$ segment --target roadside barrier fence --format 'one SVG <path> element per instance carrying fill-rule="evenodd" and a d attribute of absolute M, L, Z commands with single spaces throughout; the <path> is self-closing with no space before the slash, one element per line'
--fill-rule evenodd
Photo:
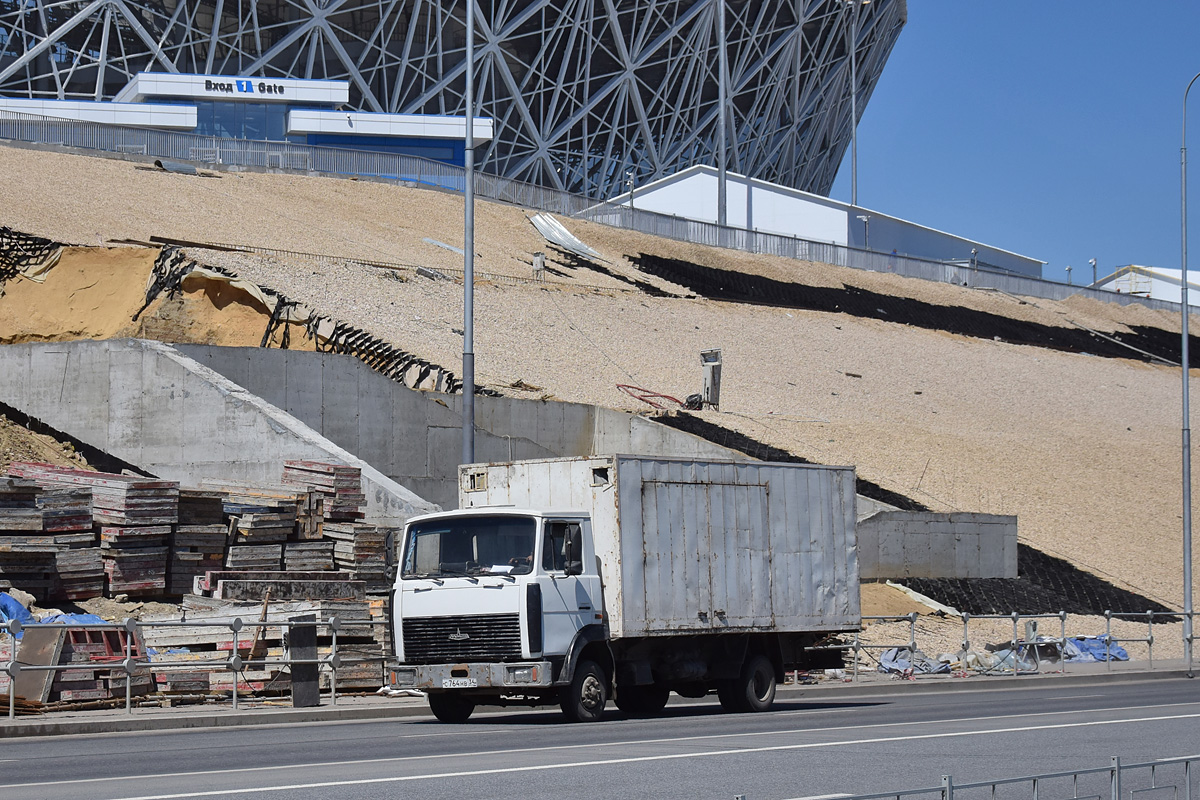
<path fill-rule="evenodd" d="M 1119 757 L 1112 756 L 1110 766 L 971 783 L 956 783 L 951 775 L 942 775 L 940 785 L 927 788 L 858 795 L 828 795 L 842 800 L 1038 800 L 1194 800 L 1200 796 L 1200 769 L 1200 756 L 1165 758 L 1147 762 L 1124 764 Z M 748 795 L 735 795 L 734 800 L 748 800 Z"/>
<path fill-rule="evenodd" d="M 337 704 L 339 668 L 356 664 L 379 663 L 381 678 L 389 655 L 380 648 L 378 655 L 363 653 L 361 643 L 339 649 L 338 634 L 347 627 L 335 616 L 326 621 L 245 621 L 238 617 L 230 621 L 176 620 L 140 621 L 129 618 L 120 623 L 27 623 L 11 620 L 4 629 L 9 659 L 0 665 L 11 681 L 23 672 L 80 670 L 88 667 L 97 668 L 98 660 L 60 664 L 33 664 L 22 661 L 18 636 L 23 630 L 46 629 L 124 631 L 124 654 L 109 657 L 99 666 L 124 672 L 125 710 L 131 714 L 134 706 L 133 676 L 174 668 L 230 672 L 232 677 L 231 706 L 236 711 L 239 701 L 239 674 L 249 667 L 256 669 L 316 665 L 320 673 L 328 673 L 329 702 Z M 1057 656 L 1051 663 L 1064 674 L 1070 668 L 1063 654 L 1069 637 L 1067 612 L 1054 614 L 962 615 L 962 638 L 960 655 L 972 651 L 970 622 L 984 620 L 1011 620 L 1012 632 L 1008 646 L 1016 656 L 984 672 L 1018 676 L 1046 660 L 1038 648 L 1057 647 Z M 221 628 L 230 631 L 230 649 L 212 651 L 212 657 L 204 660 L 170 660 L 170 652 L 150 656 L 134 644 L 143 640 L 143 631 L 156 628 L 187 629 Z M 1181 612 L 1106 613 L 1103 641 L 1108 670 L 1112 670 L 1112 650 L 1119 645 L 1138 643 L 1147 646 L 1149 668 L 1154 669 L 1155 626 L 1179 622 L 1185 615 Z M 308 626 L 329 633 L 328 652 L 314 659 L 296 658 L 286 646 L 280 658 L 257 658 L 252 653 L 259 636 L 248 639 L 249 631 L 271 629 L 287 630 Z M 826 644 L 812 649 L 844 652 L 850 660 L 850 680 L 859 680 L 859 655 L 894 649 L 913 654 L 919 650 L 917 622 L 922 618 L 915 612 L 901 616 L 864 616 L 863 623 L 908 623 L 908 640 L 896 643 L 866 643 L 858 632 L 847 642 Z M 1112 636 L 1113 620 L 1144 621 L 1147 635 L 1135 638 Z M 1036 635 L 1036 628 L 1027 628 L 1025 637 L 1021 637 L 1021 624 L 1057 619 L 1058 636 Z M 353 628 L 390 624 L 387 620 L 355 621 Z M 15 718 L 15 695 L 10 682 L 8 717 Z M 251 647 L 243 657 L 243 647 Z"/>

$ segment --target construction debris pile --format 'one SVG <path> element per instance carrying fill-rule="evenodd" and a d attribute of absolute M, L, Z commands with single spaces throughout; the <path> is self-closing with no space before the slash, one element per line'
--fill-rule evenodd
<path fill-rule="evenodd" d="M 0 591 L 22 589 L 39 602 L 125 595 L 183 597 L 179 615 L 143 619 L 135 631 L 27 628 L 17 644 L 21 663 L 70 667 L 31 673 L 14 691 L 25 702 L 48 704 L 124 701 L 127 676 L 120 664 L 130 647 L 134 658 L 149 665 L 135 671 L 129 693 L 197 700 L 240 694 L 275 695 L 290 692 L 289 631 L 304 620 L 316 625 L 317 659 L 325 663 L 320 682 L 328 689 L 335 673 L 337 691 L 374 691 L 384 683 L 384 657 L 390 650 L 387 601 L 389 557 L 395 530 L 363 521 L 365 502 L 359 468 L 309 461 L 287 461 L 277 486 L 228 481 L 202 481 L 198 488 L 180 488 L 177 482 L 72 469 L 17 461 L 0 480 Z M 2 636 L 0 659 L 7 660 L 15 638 Z M 47 621 L 80 623 L 78 616 Z M 336 642 L 336 670 L 329 670 Z"/>

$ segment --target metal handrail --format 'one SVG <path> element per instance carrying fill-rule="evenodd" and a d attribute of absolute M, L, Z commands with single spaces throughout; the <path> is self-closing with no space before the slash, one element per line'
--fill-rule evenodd
<path fill-rule="evenodd" d="M 1184 789 L 1183 800 L 1192 800 L 1192 777 L 1193 765 L 1200 763 L 1200 756 L 1191 756 L 1164 758 L 1149 762 L 1122 764 L 1120 757 L 1113 756 L 1108 767 L 1088 768 L 993 780 L 964 783 L 956 783 L 951 775 L 942 775 L 940 785 L 931 787 L 843 796 L 842 800 L 881 800 L 892 797 L 896 800 L 921 795 L 938 794 L 941 800 L 953 800 L 955 792 L 979 789 L 991 789 L 991 797 L 996 797 L 996 787 L 1030 783 L 1034 799 L 1038 798 L 1038 785 L 1047 781 L 1070 778 L 1077 788 L 1079 778 L 1083 776 L 1108 775 L 1111 800 L 1122 800 L 1122 781 L 1132 772 L 1149 770 L 1150 788 L 1158 788 L 1158 773 L 1166 768 L 1177 765 L 1182 766 Z"/>
<path fill-rule="evenodd" d="M 112 630 L 125 631 L 125 657 L 121 661 L 106 664 L 107 668 L 123 670 L 126 674 L 125 713 L 132 713 L 132 676 L 140 669 L 151 670 L 156 667 L 217 667 L 234 672 L 234 685 L 230 693 L 234 711 L 238 708 L 237 674 L 247 665 L 276 666 L 315 665 L 330 672 L 330 702 L 337 705 L 337 671 L 343 664 L 379 662 L 386 663 L 389 654 L 383 652 L 378 656 L 355 655 L 344 656 L 338 652 L 338 632 L 348 627 L 370 627 L 390 624 L 385 620 L 356 620 L 346 623 L 334 615 L 326 621 L 278 620 L 243 621 L 239 616 L 227 621 L 195 620 L 165 620 L 141 621 L 129 618 L 120 623 L 22 623 L 13 619 L 2 629 L 10 638 L 9 660 L 0 667 L 10 678 L 8 715 L 10 720 L 15 718 L 15 692 L 11 684 L 20 672 L 63 671 L 82 668 L 84 662 L 52 665 L 31 665 L 20 662 L 17 635 L 26 629 L 55 628 L 67 630 Z M 213 628 L 228 629 L 233 637 L 228 658 L 199 661 L 154 661 L 148 655 L 135 656 L 132 649 L 135 636 L 144 628 Z M 314 659 L 293 658 L 289 650 L 283 659 L 265 659 L 242 658 L 239 652 L 239 634 L 243 629 L 292 628 L 297 627 L 327 628 L 331 636 L 329 655 Z"/>

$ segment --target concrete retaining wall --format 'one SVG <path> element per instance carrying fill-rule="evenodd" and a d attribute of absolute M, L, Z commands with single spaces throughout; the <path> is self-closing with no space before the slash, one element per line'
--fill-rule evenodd
<path fill-rule="evenodd" d="M 437 508 L 354 454 L 317 433 L 301 421 L 167 345 L 145 340 L 110 340 L 0 346 L 0 400 L 57 429 L 161 477 L 196 486 L 204 478 L 279 483 L 285 459 L 332 460 L 361 468 L 371 518 L 396 522 Z"/>
<path fill-rule="evenodd" d="M 859 522 L 857 528 L 860 574 L 863 579 L 940 578 L 1017 578 L 1017 517 L 969 513 L 940 514 L 924 512 L 886 511 Z"/>
<path fill-rule="evenodd" d="M 412 390 L 382 376 L 353 357 L 323 353 L 256 348 L 235 348 L 180 344 L 176 349 L 289 413 L 423 497 L 446 508 L 457 508 L 457 469 L 461 454 L 461 396 Z M 484 462 L 615 453 L 704 457 L 747 460 L 746 455 L 629 413 L 576 403 L 476 396 L 476 461 Z"/>

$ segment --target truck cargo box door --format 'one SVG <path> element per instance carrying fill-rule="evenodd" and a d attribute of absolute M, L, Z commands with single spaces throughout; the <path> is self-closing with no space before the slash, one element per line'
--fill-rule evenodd
<path fill-rule="evenodd" d="M 768 512 L 768 489 L 767 485 L 710 484 L 710 508 L 711 558 L 709 562 L 712 587 L 713 629 L 771 626 L 774 621 L 769 517 Z"/>
<path fill-rule="evenodd" d="M 714 630 L 770 624 L 772 618 L 770 576 L 769 528 L 767 522 L 767 486 L 759 484 L 736 484 L 660 481 L 645 481 L 642 486 L 645 587 L 645 604 L 648 630 Z"/>

